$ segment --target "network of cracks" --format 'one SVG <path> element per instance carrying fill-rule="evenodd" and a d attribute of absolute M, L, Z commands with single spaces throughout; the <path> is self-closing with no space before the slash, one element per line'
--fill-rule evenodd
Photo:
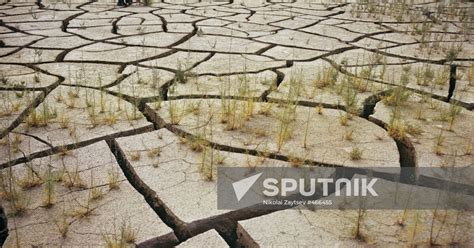
<path fill-rule="evenodd" d="M 330 166 L 366 167 L 467 167 L 473 165 L 474 50 L 472 40 L 472 3 L 437 3 L 429 2 L 401 3 L 290 1 L 182 1 L 147 2 L 120 8 L 114 3 L 98 1 L 39 1 L 35 2 L 7 1 L 0 4 L 0 193 L 8 224 L 6 247 L 96 246 L 185 247 L 331 246 L 386 246 L 472 245 L 472 211 L 438 209 L 432 210 L 322 210 L 305 208 L 270 210 L 217 210 L 216 167 L 295 167 Z"/>

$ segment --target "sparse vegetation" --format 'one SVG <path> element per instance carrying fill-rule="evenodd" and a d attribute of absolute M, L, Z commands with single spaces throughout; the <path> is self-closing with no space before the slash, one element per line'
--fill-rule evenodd
<path fill-rule="evenodd" d="M 159 148 L 151 148 L 153 149 L 149 149 L 147 153 L 147 156 L 152 159 L 160 156 L 161 152 L 161 149 Z"/>
<path fill-rule="evenodd" d="M 168 113 L 172 124 L 175 125 L 179 124 L 182 118 L 184 117 L 185 113 L 185 112 L 181 106 L 178 106 L 178 101 L 169 101 L 168 104 L 169 104 L 168 109 Z"/>
<path fill-rule="evenodd" d="M 362 241 L 360 242 L 365 242 L 367 241 L 365 236 L 361 233 L 361 229 L 366 212 L 366 210 L 361 207 L 359 207 L 359 209 L 357 211 L 357 216 L 355 220 L 355 226 L 353 229 L 353 237 L 357 240 Z"/>
<path fill-rule="evenodd" d="M 123 220 L 120 225 L 117 231 L 117 228 L 115 224 L 113 226 L 113 232 L 111 233 L 105 233 L 101 236 L 104 242 L 105 247 L 110 248 L 117 248 L 128 247 L 131 243 L 135 242 L 137 233 L 138 233 L 137 229 L 134 228 L 131 223 L 129 219 L 128 221 Z"/>
<path fill-rule="evenodd" d="M 69 231 L 69 227 L 70 223 L 68 223 L 67 218 L 65 215 L 66 214 L 62 214 L 59 219 L 55 221 L 55 224 L 62 238 L 66 238 Z"/>
<path fill-rule="evenodd" d="M 108 170 L 108 185 L 110 190 L 119 189 L 120 179 L 120 175 L 118 170 L 114 168 L 112 168 Z"/>
<path fill-rule="evenodd" d="M 26 121 L 26 124 L 30 127 L 44 127 L 48 125 L 52 119 L 56 118 L 57 114 L 55 109 L 53 108 L 55 107 L 49 107 L 49 105 L 47 101 L 44 101 L 40 110 L 37 110 L 33 109 L 28 117 Z"/>
<path fill-rule="evenodd" d="M 401 110 L 396 108 L 392 110 L 391 118 L 387 126 L 387 128 L 386 126 L 389 135 L 396 140 L 400 141 L 404 139 L 405 138 L 407 134 L 416 135 L 418 135 L 422 133 L 422 131 L 420 127 L 403 120 Z"/>
<path fill-rule="evenodd" d="M 409 98 L 411 94 L 411 92 L 404 87 L 399 86 L 392 90 L 392 92 L 385 98 L 384 99 L 384 103 L 390 106 L 399 106 L 405 103 Z"/>
<path fill-rule="evenodd" d="M 189 206 L 199 215 L 204 201 L 215 188 L 219 166 L 246 166 L 251 173 L 263 166 L 302 167 L 359 165 L 457 167 L 469 165 L 474 146 L 469 130 L 472 117 L 472 88 L 474 84 L 474 64 L 471 57 L 472 23 L 471 4 L 464 1 L 434 1 L 427 3 L 406 0 L 388 1 L 365 0 L 321 2 L 310 0 L 254 1 L 220 4 L 185 0 L 176 6 L 172 1 L 154 6 L 150 0 L 141 3 L 147 7 L 115 12 L 92 3 L 76 4 L 69 0 L 63 0 L 63 4 L 38 2 L 34 4 L 2 3 L 2 67 L 0 71 L 0 153 L 2 157 L 0 176 L 0 199 L 8 217 L 10 236 L 5 246 L 74 246 L 81 234 L 96 245 L 101 236 L 105 247 L 116 248 L 139 246 L 136 225 L 149 213 L 147 209 L 136 209 L 131 220 L 114 221 L 112 230 L 98 234 L 86 230 L 103 222 L 105 210 L 124 218 L 128 205 L 115 209 L 110 204 L 127 204 L 130 178 L 122 163 L 132 164 L 140 177 L 145 173 L 158 176 L 151 186 L 157 193 L 152 195 L 133 185 L 151 206 L 158 206 L 170 218 L 162 218 L 180 238 L 195 240 L 196 226 L 181 223 L 171 215 L 177 203 L 167 195 L 191 187 L 199 201 Z M 341 210 L 327 216 L 307 211 L 300 211 L 305 225 L 316 226 L 312 221 L 333 225 L 327 233 L 334 242 L 366 246 L 443 246 L 464 247 L 472 240 L 470 216 L 461 211 L 445 210 L 410 210 L 414 198 L 410 198 L 402 212 L 391 211 Z M 454 95 L 450 83 L 450 67 L 453 63 L 458 66 Z M 142 146 L 130 147 L 122 143 L 143 136 Z M 68 36 L 55 38 L 54 27 L 68 32 Z M 77 15 L 64 13 L 64 5 L 84 13 Z M 150 202 L 166 196 L 164 208 Z M 291 233 L 281 227 L 278 234 L 285 238 Z M 46 219 L 38 218 L 38 213 L 49 213 Z M 36 31 L 38 22 L 48 26 Z M 45 231 L 43 236 L 35 234 L 38 228 Z M 267 238 L 276 233 L 269 227 Z M 125 158 L 118 156 L 121 149 L 125 150 Z"/>
<path fill-rule="evenodd" d="M 389 135 L 396 140 L 403 140 L 406 136 L 406 127 L 402 121 L 397 119 L 393 119 L 392 117 L 392 119 L 388 125 L 387 130 Z"/>
<path fill-rule="evenodd" d="M 187 138 L 181 138 L 181 143 L 186 144 L 194 151 L 197 152 L 201 152 L 208 146 L 208 142 L 202 137 L 198 135 L 199 136 L 191 136 Z"/>
<path fill-rule="evenodd" d="M 25 176 L 17 182 L 20 187 L 25 190 L 28 189 L 41 185 L 42 181 L 42 179 L 38 176 L 38 172 L 34 171 L 33 166 L 32 168 L 33 165 L 28 163 L 26 166 L 26 171 L 27 171 Z"/>
<path fill-rule="evenodd" d="M 339 123 L 343 126 L 347 126 L 350 118 L 349 114 L 341 114 L 339 118 Z"/>
<path fill-rule="evenodd" d="M 352 150 L 351 149 L 349 156 L 350 154 L 350 159 L 353 160 L 360 160 L 362 158 L 363 152 L 360 148 L 356 147 L 353 147 Z"/>
<path fill-rule="evenodd" d="M 100 188 L 99 186 L 95 185 L 94 178 L 94 169 L 91 169 L 90 182 L 89 193 L 91 201 L 92 200 L 97 200 L 102 198 L 104 194 Z"/>
<path fill-rule="evenodd" d="M 89 199 L 85 206 L 79 204 L 79 206 L 73 209 L 69 214 L 72 218 L 75 218 L 80 219 L 88 217 L 92 212 L 92 210 L 89 204 L 90 202 Z"/>
<path fill-rule="evenodd" d="M 28 206 L 30 202 L 28 198 L 22 190 L 17 188 L 16 183 L 17 179 L 10 168 L 5 174 L 3 171 L 0 174 L 1 198 L 8 201 L 11 209 L 10 213 L 14 216 L 20 216 L 24 214 L 27 210 Z"/>
<path fill-rule="evenodd" d="M 205 147 L 201 152 L 201 159 L 199 167 L 199 171 L 206 181 L 214 181 L 215 177 L 216 169 L 215 167 L 219 164 L 217 160 L 216 159 L 216 151 L 209 147 Z"/>
<path fill-rule="evenodd" d="M 471 63 L 471 65 L 468 69 L 467 73 L 466 74 L 467 76 L 466 77 L 468 81 L 468 83 L 470 86 L 474 86 L 474 63 Z"/>
<path fill-rule="evenodd" d="M 52 173 L 52 169 L 50 165 L 48 165 L 48 167 L 44 177 L 44 189 L 43 206 L 47 207 L 48 208 L 54 205 L 55 204 L 54 185 L 53 177 Z"/>
<path fill-rule="evenodd" d="M 135 151 L 130 153 L 130 157 L 131 161 L 139 161 L 141 158 L 141 151 Z"/>
<path fill-rule="evenodd" d="M 62 181 L 65 186 L 69 188 L 75 187 L 80 189 L 84 189 L 88 187 L 87 186 L 84 182 L 80 174 L 79 167 L 79 165 L 75 165 L 72 171 L 65 169 Z"/>
<path fill-rule="evenodd" d="M 292 125 L 296 118 L 296 105 L 289 104 L 285 106 L 276 113 L 277 123 L 277 136 L 276 140 L 277 146 L 278 151 L 280 151 L 282 147 L 287 140 L 291 138 L 293 130 L 293 126 Z"/>
<path fill-rule="evenodd" d="M 316 73 L 316 77 L 314 79 L 312 83 L 314 88 L 313 90 L 319 88 L 319 89 L 324 88 L 329 86 L 333 86 L 336 82 L 338 78 L 339 73 L 337 69 L 331 66 L 327 67 L 324 67 Z"/>
<path fill-rule="evenodd" d="M 354 130 L 346 130 L 345 134 L 344 135 L 344 139 L 348 141 L 352 141 L 353 140 L 353 136 Z"/>

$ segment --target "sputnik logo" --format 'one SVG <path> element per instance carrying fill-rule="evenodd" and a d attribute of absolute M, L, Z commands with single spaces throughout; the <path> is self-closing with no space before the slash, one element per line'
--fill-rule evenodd
<path fill-rule="evenodd" d="M 240 201 L 249 190 L 252 187 L 262 174 L 263 173 L 259 173 L 259 174 L 254 175 L 238 181 L 233 183 L 232 183 L 234 191 L 238 201 Z"/>

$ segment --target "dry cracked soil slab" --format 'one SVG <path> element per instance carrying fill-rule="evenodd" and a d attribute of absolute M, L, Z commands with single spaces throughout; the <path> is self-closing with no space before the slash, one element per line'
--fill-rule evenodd
<path fill-rule="evenodd" d="M 471 167 L 474 163 L 473 147 L 474 61 L 472 34 L 472 2 L 428 2 L 415 0 L 410 3 L 250 0 L 213 0 L 147 1 L 122 8 L 111 0 L 89 1 L 85 0 L 63 1 L 40 0 L 36 1 L 3 1 L 0 5 L 0 206 L 6 211 L 9 233 L 5 247 L 107 246 L 170 247 L 265 247 L 318 246 L 329 247 L 472 246 L 474 238 L 469 231 L 474 223 L 472 210 L 370 210 L 317 209 L 301 206 L 280 211 L 260 212 L 246 209 L 226 210 L 217 208 L 217 167 L 306 167 L 329 166 L 364 167 Z M 391 194 L 400 186 L 389 183 L 385 193 Z M 434 189 L 419 198 L 433 197 L 439 192 Z"/>
<path fill-rule="evenodd" d="M 57 76 L 51 74 L 53 73 L 45 74 L 37 70 L 35 70 L 29 67 L 17 65 L 2 65 L 0 70 L 1 80 L 0 87 L 3 88 L 34 89 L 47 87 L 52 85 L 58 81 Z"/>
<path fill-rule="evenodd" d="M 160 193 L 160 197 L 179 217 L 188 222 L 213 216 L 229 211 L 217 209 L 217 167 L 242 167 L 289 166 L 288 163 L 271 159 L 263 159 L 259 157 L 237 153 L 226 152 L 208 148 L 190 139 L 182 138 L 167 130 L 163 129 L 149 133 L 117 139 L 118 146 L 123 151 L 138 175 L 153 190 Z M 176 198 L 177 193 L 185 197 Z"/>
<path fill-rule="evenodd" d="M 3 137 L 8 130 L 9 132 L 9 128 L 14 126 L 16 121 L 20 115 L 24 115 L 28 113 L 28 108 L 32 107 L 32 106 L 36 101 L 38 104 L 43 96 L 42 92 L 31 91 L 27 92 L 21 91 L 2 91 L 0 93 L 2 101 L 1 105 L 0 126 L 0 131 Z"/>
<path fill-rule="evenodd" d="M 271 71 L 265 71 L 258 73 L 238 74 L 223 76 L 191 76 L 185 81 L 181 83 L 177 83 L 170 87 L 169 92 L 169 97 L 171 98 L 176 97 L 177 98 L 190 95 L 199 96 L 208 96 L 219 97 L 223 95 L 241 97 L 252 97 L 256 98 L 260 97 L 267 92 L 273 87 L 275 87 L 277 79 L 277 74 Z"/>
<path fill-rule="evenodd" d="M 296 62 L 292 68 L 279 69 L 285 76 L 279 87 L 268 95 L 269 101 L 276 101 L 295 100 L 310 106 L 318 106 L 316 105 L 330 106 L 333 108 L 342 108 L 349 112 L 360 113 L 363 111 L 365 102 L 374 95 L 379 94 L 389 89 L 391 85 L 385 85 L 369 79 L 360 78 L 353 74 L 348 75 L 341 73 L 331 64 L 325 61 L 319 61 L 315 62 Z"/>
<path fill-rule="evenodd" d="M 390 106 L 390 102 L 379 102 L 375 108 L 375 112 L 370 118 L 382 123 L 393 133 L 397 133 L 397 137 L 403 139 L 405 135 L 413 146 L 416 159 L 416 165 L 420 167 L 446 167 L 457 166 L 462 167 L 471 166 L 473 162 L 472 154 L 473 150 L 472 140 L 473 126 L 471 123 L 473 116 L 472 111 L 465 110 L 457 105 L 451 105 L 441 101 L 424 97 L 418 94 L 410 96 L 407 102 L 395 109 L 394 106 Z"/>
<path fill-rule="evenodd" d="M 146 121 L 142 114 L 131 104 L 121 99 L 96 90 L 76 87 L 60 86 L 49 94 L 41 104 L 31 111 L 26 120 L 14 129 L 14 137 L 6 140 L 14 140 L 4 142 L 2 150 L 2 163 L 7 162 L 14 158 L 20 158 L 32 154 L 56 147 L 73 146 L 81 143 L 100 139 L 114 134 L 127 132 L 132 133 L 137 130 L 150 129 L 152 124 Z"/>
<path fill-rule="evenodd" d="M 355 210 L 318 210 L 314 211 L 303 208 L 284 210 L 257 218 L 240 222 L 250 235 L 263 247 L 283 246 L 290 247 L 296 244 L 300 246 L 313 246 L 315 243 L 323 247 L 368 247 L 367 243 L 376 247 L 398 247 L 412 244 L 413 242 L 420 243 L 429 242 L 431 225 L 427 224 L 431 222 L 433 212 L 428 210 L 421 211 L 405 212 L 401 210 L 366 210 L 362 212 Z M 454 229 L 442 228 L 445 224 L 452 228 L 458 224 L 454 222 L 445 223 L 437 221 L 432 225 L 435 229 L 440 231 L 440 235 L 436 237 L 436 242 L 440 244 L 450 243 L 449 232 Z M 463 216 L 463 223 L 458 226 L 466 231 L 472 227 L 472 212 Z M 463 237 L 456 237 L 462 243 L 469 243 L 472 238 L 471 234 Z M 362 239 L 356 240 L 352 237 L 359 224 Z M 413 226 L 417 225 L 417 234 L 414 241 L 412 233 L 406 226 Z M 445 212 L 444 216 L 450 219 L 455 216 L 457 212 Z"/>
<path fill-rule="evenodd" d="M 156 112 L 156 118 L 162 118 L 163 122 L 174 125 L 175 128 L 212 142 L 228 146 L 254 150 L 264 153 L 280 153 L 296 159 L 312 160 L 322 164 L 335 164 L 345 166 L 399 166 L 399 156 L 395 143 L 382 128 L 362 118 L 348 115 L 343 111 L 332 109 L 319 109 L 294 105 L 281 105 L 274 103 L 265 103 L 228 99 L 219 100 L 215 99 L 186 99 L 162 102 Z M 363 154 L 357 159 L 351 158 L 351 153 L 355 150 L 361 150 Z M 156 103 L 148 106 L 156 108 Z M 308 123 L 319 123 L 312 126 Z"/>
<path fill-rule="evenodd" d="M 121 225 L 132 226 L 148 226 L 136 232 L 137 241 L 144 240 L 157 233 L 166 233 L 171 230 L 162 222 L 156 218 L 154 212 L 147 207 L 140 194 L 127 182 L 107 144 L 104 141 L 75 150 L 64 156 L 51 156 L 33 160 L 25 164 L 18 165 L 10 172 L 2 172 L 2 179 L 7 178 L 7 173 L 11 173 L 12 178 L 17 178 L 10 192 L 14 192 L 12 197 L 17 197 L 13 204 L 4 204 L 6 211 L 17 214 L 13 219 L 17 227 L 15 230 L 17 238 L 10 238 L 5 245 L 12 248 L 18 242 L 22 247 L 32 244 L 46 246 L 102 246 L 104 236 L 112 239 L 115 235 L 119 235 Z M 2 187 L 9 187 L 6 180 L 2 180 Z"/>

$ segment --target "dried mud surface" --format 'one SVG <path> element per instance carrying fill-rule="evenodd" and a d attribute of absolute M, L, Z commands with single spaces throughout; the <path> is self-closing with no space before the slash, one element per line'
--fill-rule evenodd
<path fill-rule="evenodd" d="M 139 3 L 122 9 L 108 1 L 8 1 L 0 2 L 0 134 L 1 204 L 7 213 L 9 234 L 4 247 L 72 247 L 123 244 L 140 247 L 260 247 L 322 246 L 381 247 L 448 245 L 467 247 L 474 245 L 472 211 L 430 210 L 318 210 L 302 208 L 277 211 L 217 210 L 216 170 L 217 166 L 240 167 L 274 166 L 285 167 L 336 166 L 367 167 L 466 167 L 474 165 L 474 52 L 472 16 L 460 17 L 474 11 L 473 3 L 460 3 L 441 14 L 435 3 L 420 0 L 408 6 L 401 18 L 385 6 L 313 1 L 188 0 L 155 2 L 148 6 Z M 458 65 L 458 78 L 452 97 L 448 97 L 449 66 L 452 62 Z"/>

